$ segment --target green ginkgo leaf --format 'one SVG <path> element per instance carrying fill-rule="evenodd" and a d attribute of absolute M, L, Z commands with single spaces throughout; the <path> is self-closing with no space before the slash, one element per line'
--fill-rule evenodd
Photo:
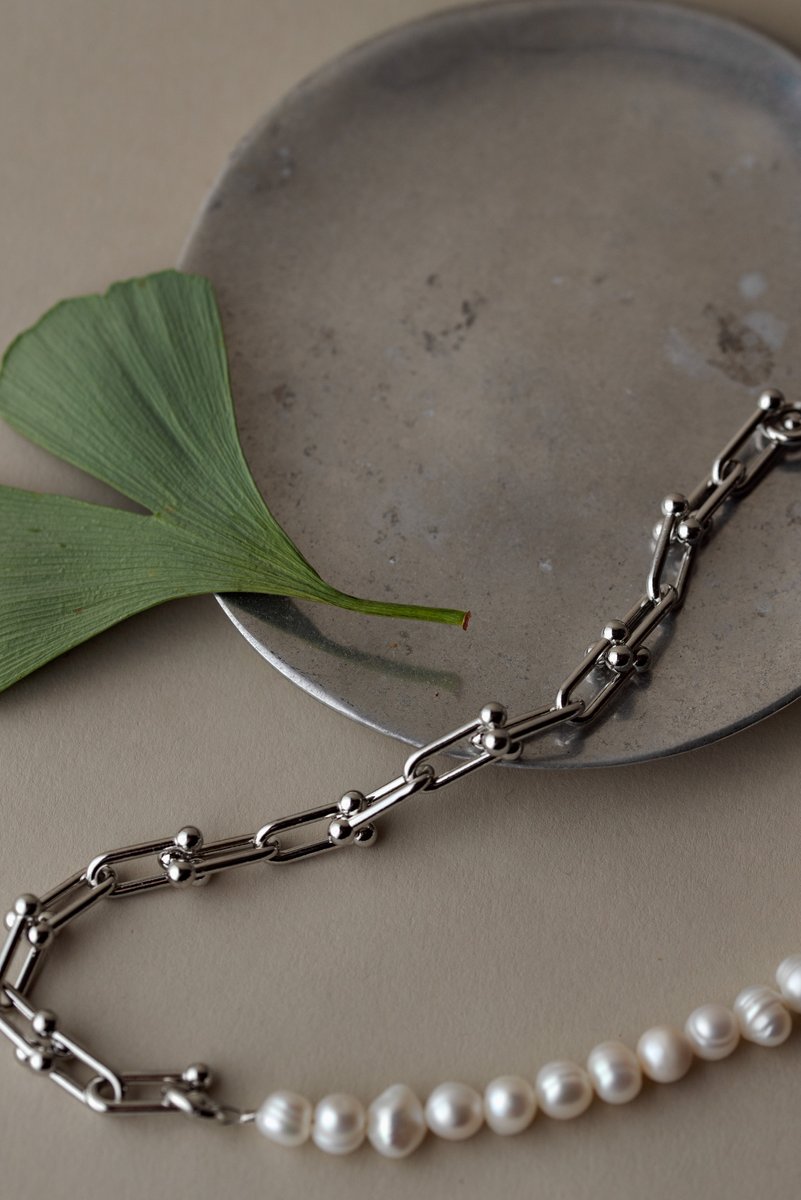
<path fill-rule="evenodd" d="M 0 486 L 0 691 L 61 653 L 136 612 L 177 597 L 220 591 L 257 592 L 325 602 L 363 613 L 465 625 L 468 614 L 461 611 L 358 599 L 328 585 L 311 567 L 269 511 L 252 478 L 237 436 L 223 335 L 211 285 L 203 278 L 170 271 L 113 285 L 106 294 L 63 301 L 10 345 L 0 371 L 0 414 L 23 435 L 116 489 L 148 510 L 148 515 Z"/>

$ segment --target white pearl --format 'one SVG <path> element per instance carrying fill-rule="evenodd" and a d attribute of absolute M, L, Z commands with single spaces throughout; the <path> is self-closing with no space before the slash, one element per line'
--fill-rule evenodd
<path fill-rule="evenodd" d="M 423 1108 L 418 1098 L 406 1085 L 397 1084 L 389 1087 L 370 1104 L 367 1114 L 367 1135 L 374 1148 L 388 1158 L 402 1158 L 412 1153 L 420 1144 L 427 1132 Z"/>
<path fill-rule="evenodd" d="M 776 972 L 776 979 L 785 1005 L 796 1012 L 801 1012 L 801 955 L 793 955 L 783 960 Z"/>
<path fill-rule="evenodd" d="M 293 1147 L 303 1144 L 309 1138 L 312 1118 L 312 1105 L 308 1099 L 291 1091 L 277 1091 L 268 1096 L 256 1113 L 255 1123 L 260 1133 L 278 1144 Z"/>
<path fill-rule="evenodd" d="M 349 1094 L 335 1093 L 323 1098 L 315 1108 L 312 1132 L 312 1139 L 320 1149 L 330 1154 L 343 1155 L 355 1151 L 363 1142 L 365 1135 L 365 1111 L 359 1100 Z"/>
<path fill-rule="evenodd" d="M 688 1071 L 692 1062 L 693 1053 L 689 1040 L 681 1031 L 672 1026 L 662 1025 L 647 1030 L 640 1038 L 637 1047 L 637 1054 L 644 1073 L 652 1080 L 662 1083 L 674 1082 L 682 1078 Z"/>
<path fill-rule="evenodd" d="M 734 1012 L 725 1006 L 715 1003 L 709 1003 L 695 1009 L 688 1018 L 685 1024 L 685 1032 L 696 1055 L 704 1060 L 717 1061 L 730 1055 L 736 1048 L 740 1039 L 740 1028 Z"/>
<path fill-rule="evenodd" d="M 554 1061 L 543 1066 L 538 1073 L 536 1081 L 536 1092 L 540 1107 L 548 1116 L 558 1119 L 568 1119 L 578 1116 L 586 1110 L 592 1101 L 593 1092 L 589 1076 L 583 1068 L 573 1062 L 565 1061 Z"/>
<path fill-rule="evenodd" d="M 486 1123 L 498 1135 L 512 1135 L 521 1132 L 530 1125 L 535 1115 L 537 1104 L 535 1091 L 527 1079 L 515 1076 L 500 1076 L 488 1084 L 484 1094 L 484 1111 Z"/>
<path fill-rule="evenodd" d="M 484 1116 L 481 1096 L 473 1089 L 463 1083 L 447 1082 L 438 1086 L 429 1097 L 424 1110 L 429 1129 L 440 1137 L 450 1140 L 462 1140 L 473 1136 L 482 1125 Z"/>
<path fill-rule="evenodd" d="M 745 989 L 737 997 L 734 1003 L 734 1010 L 739 1020 L 742 1036 L 750 1041 L 766 1047 L 775 1047 L 784 1042 L 790 1034 L 792 1025 L 790 1014 L 777 993 L 766 987 L 754 986 Z"/>
<path fill-rule="evenodd" d="M 610 1041 L 598 1045 L 591 1052 L 587 1061 L 587 1069 L 597 1095 L 607 1103 L 616 1104 L 627 1103 L 637 1096 L 642 1086 L 642 1072 L 635 1053 L 627 1046 L 620 1042 Z"/>

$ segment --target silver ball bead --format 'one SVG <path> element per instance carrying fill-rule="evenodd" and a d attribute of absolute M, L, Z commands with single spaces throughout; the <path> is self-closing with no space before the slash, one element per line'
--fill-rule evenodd
<path fill-rule="evenodd" d="M 32 1019 L 32 1029 L 41 1037 L 49 1037 L 55 1032 L 57 1025 L 57 1017 L 51 1010 L 41 1010 L 36 1013 Z"/>
<path fill-rule="evenodd" d="M 198 828 L 192 825 L 181 828 L 175 836 L 174 841 L 176 847 L 186 853 L 191 854 L 199 850 L 203 844 L 203 836 Z"/>
<path fill-rule="evenodd" d="M 342 845 L 352 839 L 354 831 L 348 821 L 343 818 L 336 818 L 330 822 L 328 829 L 328 836 L 330 841 L 337 845 Z"/>
<path fill-rule="evenodd" d="M 506 723 L 507 717 L 507 708 L 502 704 L 495 701 L 490 701 L 482 707 L 480 714 L 480 720 L 484 725 L 495 726 L 502 726 Z"/>
<path fill-rule="evenodd" d="M 197 881 L 197 872 L 195 866 L 190 862 L 184 859 L 175 857 L 171 860 L 166 872 L 167 878 L 170 884 L 176 887 L 190 886 Z"/>
<path fill-rule="evenodd" d="M 348 790 L 338 802 L 338 810 L 344 816 L 348 816 L 353 815 L 361 811 L 366 799 L 363 793 L 357 790 Z"/>
<path fill-rule="evenodd" d="M 700 541 L 704 533 L 704 529 L 700 521 L 695 516 L 690 516 L 682 519 L 677 526 L 676 534 L 679 540 L 688 544 L 694 544 Z"/>
<path fill-rule="evenodd" d="M 602 634 L 603 638 L 617 644 L 625 641 L 628 635 L 628 630 L 626 625 L 620 620 L 615 619 L 610 621 L 604 626 Z"/>
<path fill-rule="evenodd" d="M 761 410 L 766 413 L 774 413 L 781 409 L 785 404 L 785 396 L 781 390 L 773 388 L 769 388 L 764 390 L 759 396 L 758 405 Z"/>
<path fill-rule="evenodd" d="M 508 733 L 501 729 L 490 729 L 483 734 L 481 738 L 481 745 L 484 750 L 495 758 L 504 757 L 509 751 L 512 744 L 511 739 Z"/>
<path fill-rule="evenodd" d="M 637 672 L 641 674 L 647 673 L 650 669 L 652 658 L 652 654 L 649 648 L 645 646 L 640 646 L 635 653 L 634 667 Z"/>
<path fill-rule="evenodd" d="M 363 847 L 372 845 L 377 839 L 378 834 L 375 826 L 371 824 L 367 824 L 360 828 L 355 835 L 355 844 Z"/>
<path fill-rule="evenodd" d="M 39 919 L 36 923 L 29 928 L 27 932 L 27 937 L 30 944 L 35 947 L 40 948 L 46 945 L 51 939 L 53 935 L 53 931 L 48 922 L 44 919 Z"/>
<path fill-rule="evenodd" d="M 661 505 L 661 510 L 664 516 L 678 515 L 683 516 L 687 514 L 689 507 L 688 498 L 680 493 L 671 493 L 664 498 Z"/>
<path fill-rule="evenodd" d="M 52 1055 L 43 1050 L 36 1050 L 27 1056 L 26 1062 L 30 1069 L 37 1073 L 47 1073 L 52 1070 L 54 1063 L 54 1059 Z"/>
<path fill-rule="evenodd" d="M 28 918 L 38 915 L 41 908 L 41 904 L 38 898 L 31 894 L 23 894 L 14 902 L 14 914 L 17 916 Z"/>
<path fill-rule="evenodd" d="M 614 671 L 623 671 L 628 669 L 632 666 L 634 659 L 634 653 L 628 645 L 622 644 L 615 644 L 609 648 L 606 654 L 606 662 Z"/>
<path fill-rule="evenodd" d="M 182 1073 L 181 1080 L 192 1088 L 204 1090 L 210 1087 L 213 1081 L 213 1074 L 211 1069 L 206 1063 L 192 1063 Z"/>

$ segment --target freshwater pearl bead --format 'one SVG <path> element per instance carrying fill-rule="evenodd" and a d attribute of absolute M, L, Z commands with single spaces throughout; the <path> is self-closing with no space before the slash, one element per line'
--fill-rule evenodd
<path fill-rule="evenodd" d="M 637 1054 L 644 1073 L 651 1079 L 660 1083 L 674 1082 L 682 1078 L 688 1071 L 692 1062 L 693 1052 L 689 1041 L 683 1032 L 672 1026 L 662 1025 L 647 1030 L 640 1038 L 637 1047 Z"/>
<path fill-rule="evenodd" d="M 776 974 L 776 980 L 782 995 L 783 1001 L 785 1005 L 796 1012 L 801 1012 L 801 955 L 795 955 L 784 959 L 778 968 Z"/>
<path fill-rule="evenodd" d="M 739 1020 L 742 1036 L 748 1040 L 765 1047 L 775 1047 L 784 1042 L 790 1034 L 792 1025 L 790 1014 L 775 991 L 766 987 L 754 986 L 745 989 L 739 994 L 734 1003 L 734 1010 Z"/>
<path fill-rule="evenodd" d="M 488 1084 L 484 1094 L 484 1112 L 486 1123 L 498 1135 L 512 1135 L 521 1132 L 529 1126 L 535 1116 L 537 1104 L 535 1091 L 527 1079 L 515 1076 L 500 1076 Z"/>
<path fill-rule="evenodd" d="M 426 1104 L 425 1114 L 429 1129 L 440 1137 L 450 1140 L 463 1140 L 472 1136 L 480 1129 L 484 1118 L 482 1098 L 474 1089 L 462 1083 L 454 1082 L 447 1082 L 440 1085 L 431 1093 Z"/>
<path fill-rule="evenodd" d="M 546 1064 L 539 1070 L 536 1081 L 537 1098 L 542 1111 L 552 1118 L 565 1119 L 576 1117 L 585 1111 L 592 1101 L 593 1092 L 589 1076 L 583 1068 L 571 1061 L 557 1061 Z"/>
<path fill-rule="evenodd" d="M 406 1085 L 396 1084 L 388 1088 L 370 1104 L 367 1114 L 367 1136 L 374 1148 L 383 1155 L 390 1158 L 402 1158 L 412 1153 L 420 1144 L 427 1132 L 423 1108 L 418 1098 Z"/>
<path fill-rule="evenodd" d="M 709 1003 L 695 1009 L 688 1018 L 685 1025 L 685 1032 L 696 1055 L 704 1060 L 717 1061 L 730 1055 L 736 1048 L 740 1039 L 740 1028 L 734 1012 L 725 1006 L 715 1003 Z"/>
<path fill-rule="evenodd" d="M 366 1119 L 363 1106 L 356 1097 L 343 1093 L 334 1093 L 322 1099 L 315 1108 L 312 1130 L 312 1139 L 321 1150 L 334 1155 L 344 1155 L 355 1151 L 364 1140 Z"/>
<path fill-rule="evenodd" d="M 271 1140 L 281 1145 L 293 1147 L 303 1144 L 308 1138 L 311 1130 L 312 1106 L 308 1099 L 291 1091 L 277 1091 L 268 1096 L 256 1113 L 255 1122 L 259 1132 Z"/>
<path fill-rule="evenodd" d="M 621 1104 L 629 1102 L 637 1096 L 642 1086 L 642 1072 L 635 1053 L 627 1046 L 620 1042 L 610 1041 L 598 1045 L 591 1052 L 587 1061 L 587 1069 L 597 1095 L 606 1102 L 612 1104 Z"/>

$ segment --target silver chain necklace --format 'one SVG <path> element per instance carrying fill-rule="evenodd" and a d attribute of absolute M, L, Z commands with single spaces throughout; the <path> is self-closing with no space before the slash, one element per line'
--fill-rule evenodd
<path fill-rule="evenodd" d="M 447 1082 L 434 1089 L 425 1104 L 404 1084 L 392 1085 L 367 1107 L 350 1094 L 335 1093 L 316 1104 L 291 1091 L 274 1091 L 257 1110 L 235 1108 L 212 1097 L 212 1072 L 202 1063 L 178 1072 L 122 1072 L 101 1060 L 63 1030 L 55 1015 L 30 1000 L 32 988 L 58 933 L 102 900 L 126 897 L 165 886 L 203 885 L 214 875 L 256 862 L 288 863 L 354 844 L 367 847 L 376 841 L 375 819 L 416 793 L 433 792 L 482 767 L 517 758 L 525 742 L 563 723 L 578 727 L 596 719 L 627 680 L 650 669 L 651 652 L 646 643 L 685 597 L 692 567 L 722 506 L 745 496 L 786 455 L 801 449 L 801 406 L 788 405 L 779 390 L 762 393 L 757 410 L 721 451 L 708 475 L 688 496 L 673 493 L 664 498 L 644 594 L 621 620 L 611 620 L 558 689 L 554 702 L 512 718 L 500 703 L 485 703 L 478 716 L 410 754 L 400 776 L 369 792 L 349 791 L 339 800 L 270 821 L 254 833 L 206 842 L 194 826 L 183 827 L 176 835 L 108 851 L 41 896 L 21 895 L 6 918 L 8 933 L 0 955 L 0 1032 L 11 1042 L 19 1061 L 98 1113 L 123 1115 L 180 1113 L 229 1125 L 252 1124 L 279 1145 L 299 1146 L 310 1138 L 325 1152 L 346 1155 L 368 1138 L 381 1154 L 400 1158 L 414 1151 L 429 1131 L 452 1141 L 471 1137 L 485 1122 L 496 1134 L 517 1134 L 530 1124 L 538 1109 L 558 1120 L 580 1115 L 596 1096 L 607 1103 L 627 1103 L 639 1093 L 644 1075 L 658 1083 L 674 1082 L 687 1072 L 694 1056 L 712 1061 L 729 1055 L 742 1037 L 767 1047 L 781 1044 L 791 1032 L 791 1011 L 801 1012 L 801 953 L 785 958 L 776 972 L 778 991 L 760 986 L 745 988 L 730 1008 L 708 1003 L 692 1012 L 683 1029 L 660 1025 L 644 1032 L 635 1051 L 619 1042 L 600 1043 L 583 1066 L 562 1060 L 544 1065 L 533 1083 L 513 1075 L 492 1080 L 482 1095 L 464 1083 Z M 143 859 L 156 859 L 158 870 L 138 876 L 125 869 Z M 445 750 L 463 755 L 458 766 L 439 767 L 436 759 Z M 314 837 L 306 827 L 321 826 Z"/>

